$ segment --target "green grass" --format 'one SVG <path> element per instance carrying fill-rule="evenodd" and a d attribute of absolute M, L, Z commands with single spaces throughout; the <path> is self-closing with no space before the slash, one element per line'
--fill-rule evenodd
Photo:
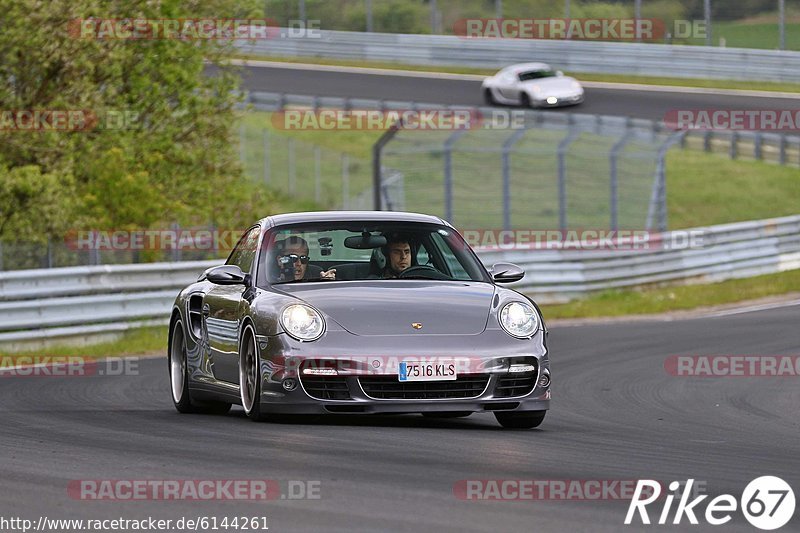
<path fill-rule="evenodd" d="M 729 280 L 717 283 L 701 285 L 692 285 L 605 291 L 571 303 L 540 306 L 545 319 L 603 317 L 610 317 L 637 314 L 655 314 L 731 303 L 800 291 L 800 269 L 785 272 L 742 279 Z"/>
<path fill-rule="evenodd" d="M 720 44 L 720 40 L 724 38 L 726 47 L 737 48 L 768 49 L 777 49 L 779 45 L 779 30 L 777 20 L 777 14 L 774 18 L 775 22 L 766 22 L 762 17 L 755 21 L 730 21 L 714 23 L 712 29 L 712 39 L 715 46 Z M 800 50 L 800 23 L 792 23 L 788 22 L 785 26 L 786 50 Z M 705 37 L 688 39 L 688 44 L 705 45 Z"/>
<path fill-rule="evenodd" d="M 678 229 L 797 214 L 800 209 L 800 173 L 797 168 L 744 159 L 730 160 L 725 153 L 706 153 L 694 148 L 683 150 L 674 147 L 666 156 L 669 228 Z M 268 113 L 252 112 L 244 116 L 246 171 L 253 179 L 264 179 L 263 130 L 269 130 L 272 155 L 270 173 L 271 185 L 288 192 L 287 138 L 297 140 L 295 195 L 313 195 L 315 166 L 311 144 L 326 148 L 322 159 L 323 207 L 338 208 L 342 201 L 340 152 L 351 155 L 350 196 L 371 190 L 371 150 L 382 131 L 288 131 L 276 129 Z M 505 131 L 476 129 L 464 135 L 457 144 L 459 151 L 453 158 L 455 223 L 467 219 L 471 227 L 500 228 L 502 199 L 498 183 L 501 166 L 500 154 L 479 151 L 489 145 L 498 146 L 507 135 Z M 556 158 L 553 154 L 562 133 L 536 129 L 528 131 L 516 145 L 512 159 L 512 221 L 524 221 L 525 227 L 553 227 L 557 220 Z M 568 204 L 571 227 L 604 227 L 608 218 L 608 202 L 597 199 L 607 197 L 607 152 L 616 139 L 584 133 L 573 144 L 566 163 L 570 169 Z M 416 151 L 421 148 L 440 146 L 451 132 L 443 131 L 401 132 L 390 145 L 384 161 L 387 166 L 404 169 L 406 203 L 408 208 L 442 215 L 443 160 L 440 154 Z M 617 163 L 620 173 L 620 224 L 624 227 L 641 228 L 646 214 L 653 170 L 652 163 L 642 163 L 640 157 L 653 158 L 653 146 L 630 143 Z M 787 154 L 792 161 L 800 157 L 800 152 L 793 149 Z M 750 147 L 741 147 L 742 158 L 748 157 Z M 700 137 L 690 140 L 699 148 Z"/>
<path fill-rule="evenodd" d="M 150 327 L 134 329 L 124 333 L 118 340 L 83 346 L 57 345 L 47 348 L 14 352 L 0 351 L 0 358 L 4 366 L 20 357 L 29 358 L 33 357 L 40 358 L 49 356 L 64 357 L 80 357 L 88 359 L 99 359 L 107 357 L 119 357 L 135 355 L 164 354 L 166 358 L 166 350 L 168 334 L 168 327 Z"/>
<path fill-rule="evenodd" d="M 786 92 L 800 92 L 800 84 L 792 83 L 685 78 L 627 75 L 603 74 L 572 72 L 564 72 L 582 81 L 591 82 L 598 82 L 655 85 L 737 90 L 752 90 Z M 440 66 L 433 67 L 429 66 L 408 65 L 389 62 L 341 60 L 312 57 L 269 57 L 250 55 L 238 55 L 239 59 L 261 60 L 291 63 L 303 63 L 336 66 L 347 66 L 438 73 L 468 74 L 488 76 L 495 74 L 501 65 L 496 69 L 487 69 L 460 67 Z"/>
<path fill-rule="evenodd" d="M 796 167 L 783 166 L 757 161 L 731 160 L 720 154 L 710 154 L 688 150 L 675 149 L 667 155 L 667 191 L 669 227 L 673 229 L 686 228 L 798 214 L 800 210 L 800 170 Z"/>

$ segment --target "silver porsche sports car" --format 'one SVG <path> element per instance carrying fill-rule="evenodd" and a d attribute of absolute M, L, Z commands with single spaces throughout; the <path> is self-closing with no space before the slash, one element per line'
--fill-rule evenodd
<path fill-rule="evenodd" d="M 481 85 L 485 101 L 488 105 L 495 104 L 520 105 L 526 107 L 555 107 L 580 104 L 584 99 L 584 91 L 581 85 L 575 78 L 565 76 L 559 71 L 553 71 L 546 63 L 527 63 L 513 65 L 503 69 L 493 76 L 486 78 Z"/>
<path fill-rule="evenodd" d="M 545 324 L 533 300 L 500 284 L 521 280 L 525 272 L 511 263 L 496 263 L 488 271 L 458 232 L 448 223 L 434 216 L 392 212 L 332 212 L 277 214 L 259 221 L 245 232 L 224 265 L 208 269 L 198 280 L 181 291 L 173 306 L 169 330 L 168 363 L 173 403 L 179 412 L 226 413 L 234 403 L 242 406 L 249 419 L 260 420 L 275 415 L 338 413 L 421 413 L 427 416 L 453 417 L 491 411 L 505 428 L 532 428 L 542 423 L 550 402 L 550 373 Z"/>

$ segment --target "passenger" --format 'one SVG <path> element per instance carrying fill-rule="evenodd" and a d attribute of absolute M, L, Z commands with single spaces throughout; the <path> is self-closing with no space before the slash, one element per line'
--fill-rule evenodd
<path fill-rule="evenodd" d="M 386 266 L 383 271 L 381 277 L 385 279 L 398 278 L 400 274 L 411 266 L 413 262 L 412 257 L 413 252 L 412 241 L 408 235 L 399 233 L 395 233 L 387 236 L 387 244 L 381 249 L 387 261 Z"/>
<path fill-rule="evenodd" d="M 295 281 L 302 280 L 325 279 L 335 280 L 336 268 L 324 271 L 320 267 L 313 265 L 309 265 L 309 247 L 305 239 L 298 236 L 290 236 L 283 240 L 274 242 L 277 250 L 276 259 L 279 270 L 277 281 L 288 281 L 292 275 Z"/>

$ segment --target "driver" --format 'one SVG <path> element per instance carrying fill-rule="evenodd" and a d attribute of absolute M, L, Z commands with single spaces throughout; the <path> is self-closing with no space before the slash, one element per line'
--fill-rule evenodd
<path fill-rule="evenodd" d="M 387 236 L 387 243 L 382 250 L 387 259 L 387 264 L 383 272 L 381 277 L 385 279 L 398 278 L 401 272 L 409 268 L 412 264 L 412 252 L 411 239 L 407 234 L 395 233 Z"/>
<path fill-rule="evenodd" d="M 332 269 L 325 271 L 314 265 L 309 265 L 309 247 L 306 240 L 298 236 L 294 235 L 275 243 L 277 251 L 276 259 L 279 269 L 279 276 L 278 281 L 321 279 L 319 278 L 335 280 L 336 269 Z"/>

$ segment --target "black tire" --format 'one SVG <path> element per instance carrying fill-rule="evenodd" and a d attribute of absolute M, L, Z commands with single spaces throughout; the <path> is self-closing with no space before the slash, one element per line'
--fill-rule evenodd
<path fill-rule="evenodd" d="M 247 417 L 256 422 L 267 419 L 267 415 L 262 412 L 260 401 L 261 392 L 260 363 L 257 344 L 252 326 L 246 326 L 240 343 L 239 360 L 240 393 L 244 410 Z"/>
<path fill-rule="evenodd" d="M 168 363 L 172 400 L 177 411 L 181 413 L 198 413 L 222 415 L 230 411 L 232 404 L 224 402 L 200 402 L 192 400 L 188 385 L 188 368 L 184 332 L 182 322 L 179 318 L 173 324 L 170 334 L 168 348 Z"/>
<path fill-rule="evenodd" d="M 433 418 L 459 418 L 471 416 L 472 412 L 470 411 L 451 411 L 449 412 L 423 412 L 422 415 L 426 417 Z"/>
<path fill-rule="evenodd" d="M 484 100 L 487 105 L 495 105 L 495 100 L 490 89 L 489 90 L 488 88 L 484 90 Z"/>
<path fill-rule="evenodd" d="M 177 411 L 181 413 L 192 413 L 196 412 L 191 402 L 188 386 L 188 373 L 186 359 L 186 353 L 184 333 L 182 322 L 179 318 L 173 324 L 170 334 L 168 348 L 168 363 L 172 400 Z"/>
<path fill-rule="evenodd" d="M 520 99 L 520 105 L 525 108 L 531 108 L 533 107 L 531 103 L 530 97 L 526 93 L 522 93 Z"/>
<path fill-rule="evenodd" d="M 499 412 L 495 412 L 495 416 L 497 420 L 504 428 L 519 429 L 529 429 L 537 427 L 542 423 L 546 415 L 546 411 Z"/>

